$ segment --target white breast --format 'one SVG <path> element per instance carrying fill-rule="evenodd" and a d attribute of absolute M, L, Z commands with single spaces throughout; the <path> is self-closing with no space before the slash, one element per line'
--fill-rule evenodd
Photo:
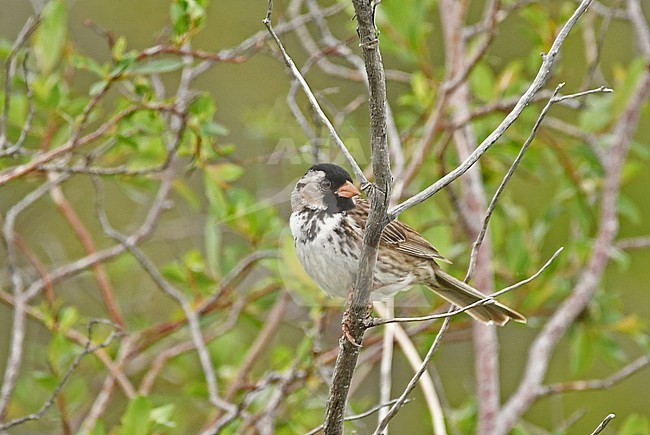
<path fill-rule="evenodd" d="M 344 215 L 339 213 L 331 215 L 325 214 L 317 217 L 312 214 L 304 213 L 291 213 L 290 224 L 297 255 L 305 270 L 316 283 L 327 293 L 332 296 L 346 297 L 353 283 L 358 266 L 358 260 L 354 259 L 350 254 L 346 255 L 341 251 L 340 236 L 335 232 L 335 228 L 340 228 Z"/>

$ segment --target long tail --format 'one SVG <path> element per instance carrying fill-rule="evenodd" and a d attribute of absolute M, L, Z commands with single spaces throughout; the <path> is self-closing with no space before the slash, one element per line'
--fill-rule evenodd
<path fill-rule="evenodd" d="M 435 278 L 427 284 L 430 289 L 448 301 L 461 308 L 469 305 L 485 298 L 486 296 L 470 286 L 439 269 L 435 270 Z M 526 323 L 526 318 L 521 314 L 497 302 L 479 306 L 466 311 L 473 318 L 487 324 L 494 324 L 503 326 L 511 319 L 517 322 Z"/>

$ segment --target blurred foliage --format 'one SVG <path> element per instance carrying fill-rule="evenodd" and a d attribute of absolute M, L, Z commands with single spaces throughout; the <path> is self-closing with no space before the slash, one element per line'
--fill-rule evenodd
<path fill-rule="evenodd" d="M 216 120 L 222 107 L 219 97 L 203 90 L 194 91 L 182 116 L 176 113 L 178 95 L 156 91 L 164 84 L 179 84 L 187 59 L 177 52 L 190 46 L 207 24 L 208 0 L 171 0 L 164 44 L 171 53 L 154 56 L 131 46 L 125 36 L 110 37 L 110 58 L 104 61 L 81 52 L 70 35 L 68 5 L 64 0 L 50 0 L 43 11 L 42 21 L 31 37 L 28 50 L 18 51 L 18 65 L 27 64 L 29 74 L 20 71 L 14 76 L 7 120 L 7 138 L 17 142 L 33 105 L 33 119 L 21 151 L 0 159 L 0 169 L 7 170 L 30 161 L 36 154 L 64 146 L 78 128 L 81 137 L 102 131 L 57 165 L 80 169 L 65 186 L 66 193 L 88 185 L 85 169 L 118 170 L 101 176 L 107 192 L 106 209 L 122 229 L 137 226 L 160 185 L 161 172 L 173 151 L 178 173 L 172 184 L 177 217 L 200 216 L 201 232 L 176 243 L 173 258 L 159 256 L 155 245 L 145 249 L 150 256 L 166 259 L 158 265 L 164 278 L 183 293 L 196 309 L 226 282 L 219 299 L 200 319 L 220 386 L 233 381 L 282 292 L 291 291 L 293 308 L 268 350 L 256 359 L 231 399 L 236 403 L 246 397 L 249 414 L 263 413 L 284 376 L 292 372 L 297 378 L 280 389 L 284 397 L 275 421 L 277 433 L 304 433 L 320 423 L 327 386 L 320 359 L 325 352 L 321 327 L 329 302 L 304 272 L 294 254 L 285 215 L 270 198 L 262 198 L 246 178 L 255 176 L 255 165 L 238 154 L 239 144 L 228 141 L 232 127 Z M 543 127 L 516 174 L 516 185 L 505 190 L 489 226 L 498 288 L 532 275 L 561 244 L 565 253 L 530 287 L 505 296 L 503 300 L 528 314 L 532 328 L 538 328 L 569 292 L 588 258 L 597 224 L 597 203 L 603 172 L 592 148 L 583 140 Z M 407 157 L 413 153 L 446 71 L 439 60 L 440 43 L 435 0 L 383 1 L 377 11 L 383 52 L 391 65 L 410 74 L 392 102 Z M 152 391 L 128 399 L 113 397 L 110 408 L 94 427 L 93 434 L 193 433 L 214 415 L 197 355 L 186 351 L 167 360 Z M 604 363 L 614 370 L 632 359 L 629 353 L 650 351 L 647 320 L 623 305 L 619 289 L 603 285 L 566 338 L 569 360 L 560 362 L 565 380 L 589 376 Z M 83 333 L 98 309 L 60 292 L 66 285 L 56 284 L 56 300 L 39 300 L 32 315 L 49 333 L 46 346 L 28 343 L 35 365 L 23 368 L 8 414 L 13 419 L 38 408 L 57 386 L 83 345 L 71 331 Z M 560 24 L 573 11 L 569 4 L 556 9 L 535 3 L 517 11 L 508 20 L 522 31 L 518 44 L 524 44 L 528 58 L 508 56 L 504 49 L 490 48 L 468 76 L 473 109 L 479 111 L 493 101 L 518 95 L 538 72 L 540 52 L 548 50 Z M 135 261 L 119 258 L 109 266 L 110 278 L 125 285 L 118 298 L 125 313 L 126 325 L 140 358 L 128 374 L 139 382 L 162 351 L 189 339 L 186 328 L 172 328 L 185 314 L 155 290 L 142 297 L 137 288 L 142 271 Z M 598 138 L 600 150 L 612 139 L 604 135 L 621 114 L 645 65 L 639 58 L 624 65 L 602 65 L 603 74 L 610 77 L 615 94 L 590 96 L 577 111 L 554 107 L 552 113 Z M 441 199 L 407 211 L 400 219 L 418 229 L 455 263 L 450 271 L 460 277 L 466 269 L 471 243 L 463 237 L 451 200 Z M 536 120 L 539 106 L 530 107 L 480 163 L 488 194 L 495 190 Z M 88 356 L 63 389 L 59 405 L 73 420 L 86 414 L 107 369 L 98 359 Z M 250 135 L 273 144 L 281 137 L 299 145 L 305 141 L 283 102 L 250 110 L 244 121 Z M 406 193 L 416 193 L 458 162 L 450 147 L 429 152 Z M 471 433 L 476 428 L 476 403 L 467 395 L 448 417 L 460 433 Z M 632 157 L 626 165 L 623 181 L 627 186 L 644 172 L 650 155 L 646 142 L 632 143 Z M 226 280 L 248 254 L 265 249 L 277 250 L 277 258 L 264 259 L 241 283 Z M 485 137 L 502 119 L 503 113 L 490 111 L 472 118 L 471 125 L 478 139 Z M 622 194 L 618 208 L 623 225 L 638 225 L 644 217 L 633 200 Z M 648 416 L 629 415 L 620 422 L 619 434 L 650 433 Z M 33 189 L 44 182 L 43 171 L 16 180 L 19 190 Z M 353 114 L 339 125 L 344 136 L 361 136 Z M 624 273 L 631 265 L 627 252 L 611 252 L 614 265 Z M 413 338 L 422 350 L 432 341 L 437 329 L 428 328 Z M 295 146 L 285 158 L 309 161 L 310 146 Z M 53 410 L 34 427 L 46 431 L 59 426 Z M 103 247 L 109 244 L 92 216 L 86 222 Z M 586 69 L 583 60 L 566 59 L 556 75 L 569 68 Z M 351 142 L 353 154 L 362 162 L 367 152 L 362 141 Z M 12 40 L 1 40 L 0 59 L 6 62 L 11 52 Z M 361 396 L 350 407 L 358 412 L 376 403 Z M 429 313 L 430 307 L 400 308 L 404 315 Z M 235 420 L 226 429 L 227 434 L 245 430 L 243 421 Z M 172 123 L 183 122 L 175 150 Z M 184 231 L 188 221 L 157 233 Z M 114 343 L 105 352 L 115 360 L 119 349 Z M 55 267 L 62 258 L 46 258 L 47 267 Z M 3 215 L 10 203 L 1 201 Z M 461 332 L 469 322 L 458 321 Z M 40 215 L 38 225 L 49 225 Z M 442 303 L 425 295 L 433 305 Z M 92 198 L 78 201 L 92 205 Z M 242 87 L 263 85 L 239 83 Z"/>

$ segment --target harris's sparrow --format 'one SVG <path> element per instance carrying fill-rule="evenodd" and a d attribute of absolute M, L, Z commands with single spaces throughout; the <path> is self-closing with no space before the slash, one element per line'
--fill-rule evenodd
<path fill-rule="evenodd" d="M 366 200 L 356 198 L 360 193 L 354 185 L 348 172 L 334 164 L 324 163 L 312 166 L 297 183 L 291 195 L 292 212 L 290 222 L 294 242 L 299 259 L 308 274 L 328 295 L 345 297 L 352 286 L 357 272 L 364 228 L 368 218 L 369 204 Z M 391 221 L 382 232 L 374 277 L 374 287 L 370 297 L 375 301 L 403 290 L 412 285 L 423 284 L 448 301 L 459 307 L 464 307 L 484 298 L 483 294 L 465 283 L 442 271 L 436 261 L 448 262 L 436 249 L 417 232 L 399 221 Z M 495 301 L 491 304 L 478 306 L 467 311 L 470 316 L 484 323 L 503 325 L 510 319 L 520 322 L 527 322 L 523 315 Z"/>

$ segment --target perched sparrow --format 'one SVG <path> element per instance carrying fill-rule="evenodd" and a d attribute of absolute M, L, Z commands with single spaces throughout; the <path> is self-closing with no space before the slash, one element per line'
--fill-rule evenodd
<path fill-rule="evenodd" d="M 294 242 L 299 259 L 308 274 L 328 295 L 346 297 L 352 286 L 358 269 L 358 261 L 361 251 L 363 231 L 368 218 L 369 204 L 366 200 L 356 198 L 360 192 L 353 184 L 350 175 L 342 168 L 334 164 L 325 163 L 312 166 L 297 183 L 291 195 L 292 212 L 290 222 Z M 441 270 L 435 260 L 448 262 L 435 248 L 418 233 L 399 221 L 392 221 L 383 229 L 374 276 L 374 286 L 371 296 L 374 301 L 406 289 L 409 285 L 422 284 L 456 306 L 464 307 L 484 298 L 483 294 Z M 499 303 L 478 306 L 467 311 L 470 316 L 484 323 L 503 325 L 510 319 L 520 322 L 527 322 L 523 315 Z"/>

